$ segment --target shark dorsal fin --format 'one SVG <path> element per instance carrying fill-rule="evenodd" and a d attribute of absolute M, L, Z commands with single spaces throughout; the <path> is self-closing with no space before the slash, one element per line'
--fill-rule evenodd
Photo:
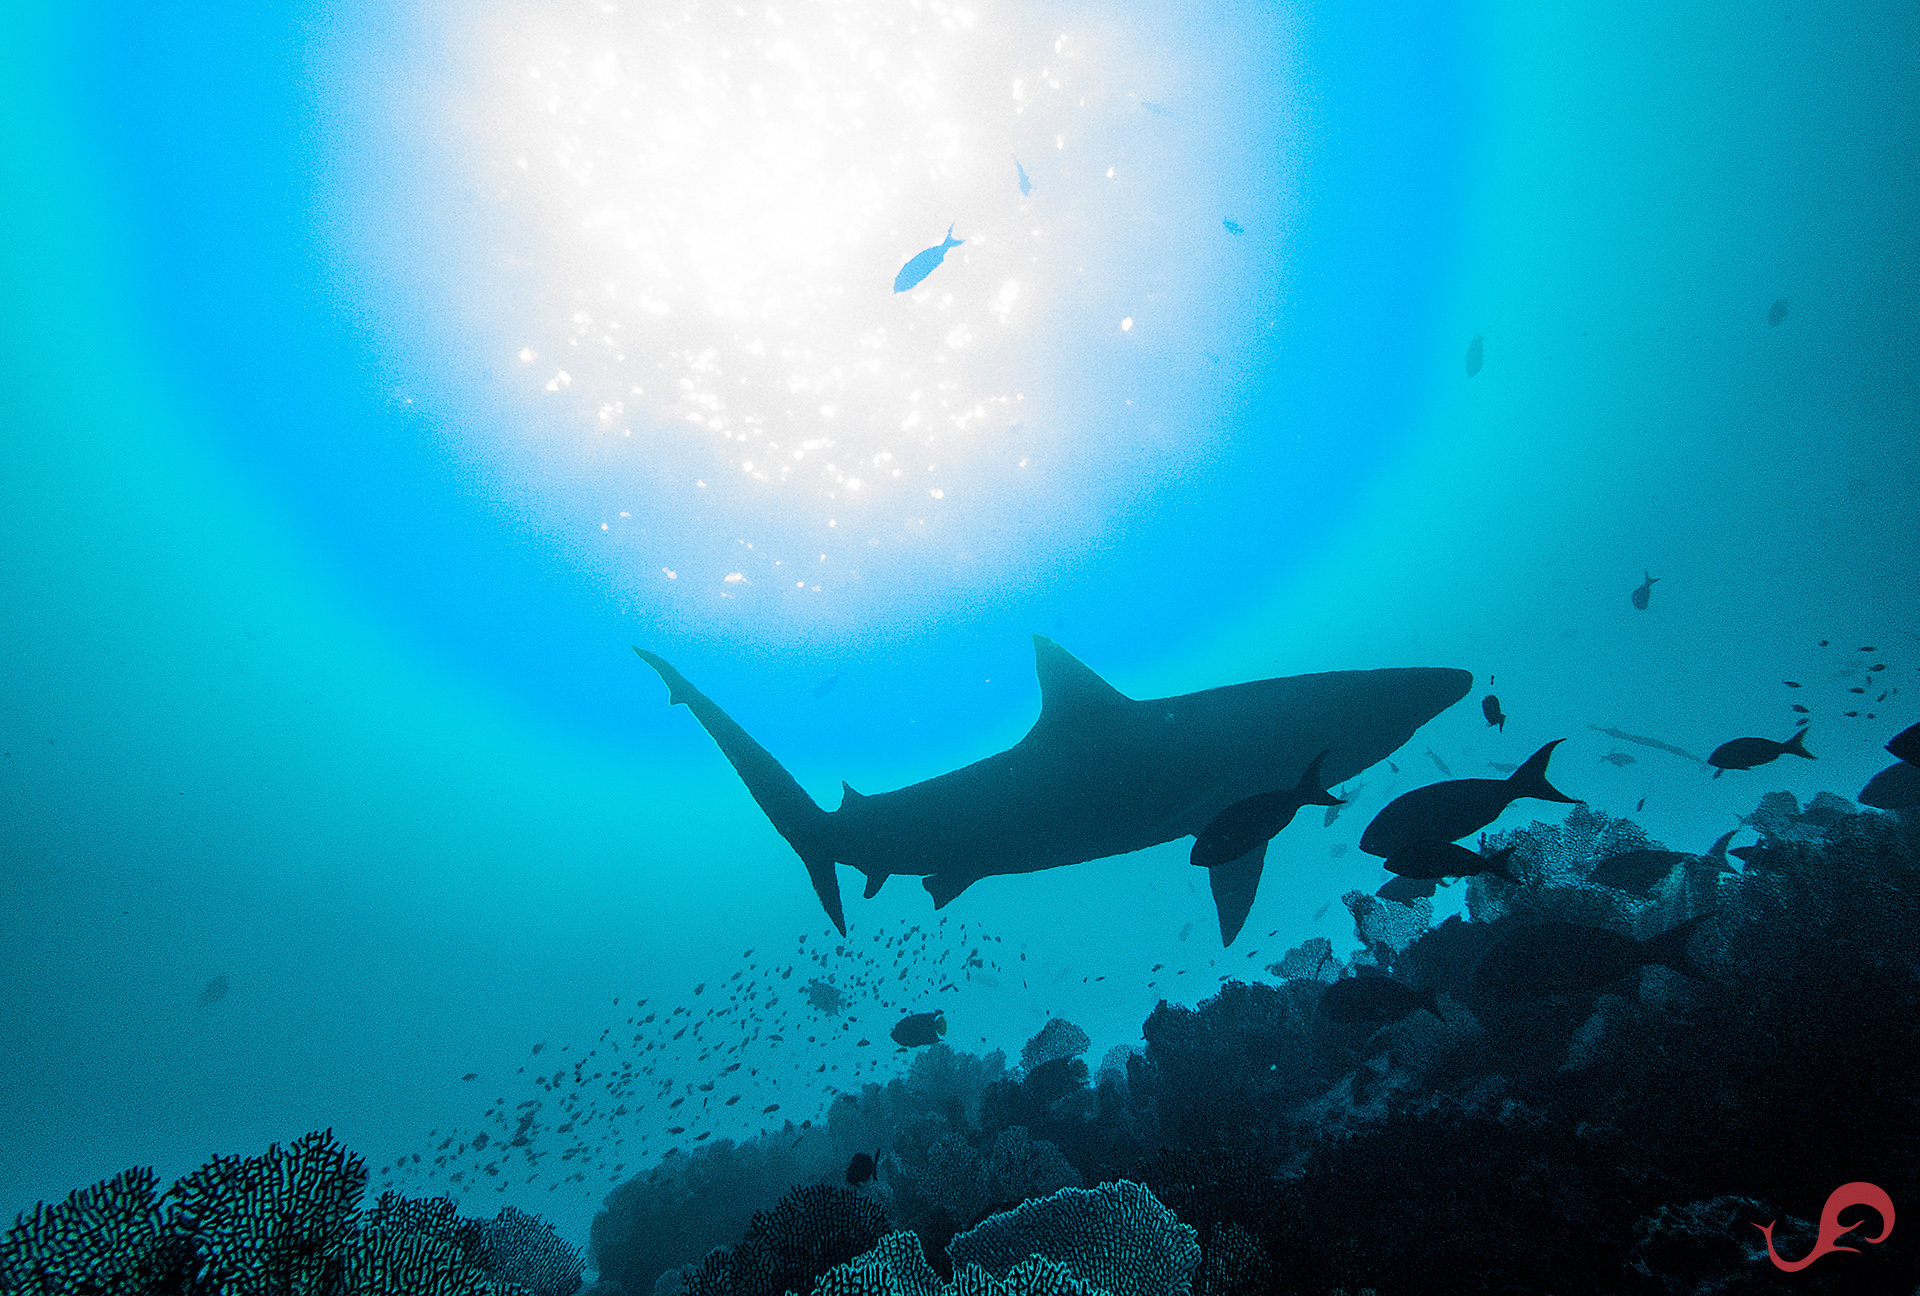
<path fill-rule="evenodd" d="M 1070 723 L 1077 717 L 1108 711 L 1132 701 L 1051 639 L 1035 634 L 1034 639 L 1037 675 L 1041 693 L 1041 715 L 1038 725 Z"/>

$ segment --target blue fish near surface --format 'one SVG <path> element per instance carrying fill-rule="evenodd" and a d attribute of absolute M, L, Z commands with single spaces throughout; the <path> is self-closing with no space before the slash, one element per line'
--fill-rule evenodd
<path fill-rule="evenodd" d="M 941 264 L 948 249 L 962 244 L 964 240 L 952 239 L 952 224 L 942 243 L 919 252 L 905 263 L 896 275 L 894 290 L 896 294 L 907 291 L 917 286 Z"/>

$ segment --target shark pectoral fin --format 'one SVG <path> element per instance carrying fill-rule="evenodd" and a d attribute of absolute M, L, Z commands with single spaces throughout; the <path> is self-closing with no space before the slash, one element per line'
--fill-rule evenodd
<path fill-rule="evenodd" d="M 1210 885 L 1216 902 L 1223 947 L 1230 946 L 1242 928 L 1251 910 L 1263 869 L 1268 842 L 1263 840 L 1254 847 L 1236 858 L 1209 868 Z"/>
<path fill-rule="evenodd" d="M 877 895 L 888 878 L 890 874 L 884 871 L 868 873 L 865 887 L 862 898 L 871 899 Z"/>
<path fill-rule="evenodd" d="M 977 879 L 959 874 L 937 872 L 923 877 L 922 884 L 932 898 L 936 910 L 943 908 Z"/>

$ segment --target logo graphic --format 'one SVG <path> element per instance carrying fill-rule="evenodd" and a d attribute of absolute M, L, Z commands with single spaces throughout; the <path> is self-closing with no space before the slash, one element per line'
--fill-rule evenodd
<path fill-rule="evenodd" d="M 1865 1225 L 1868 1217 L 1864 1216 L 1844 1225 L 1839 1218 L 1842 1211 L 1858 1206 L 1868 1207 L 1879 1213 L 1883 1226 L 1878 1236 L 1864 1238 L 1869 1243 L 1881 1243 L 1889 1237 L 1894 1225 L 1894 1209 L 1888 1194 L 1873 1183 L 1858 1181 L 1843 1185 L 1831 1193 L 1823 1209 L 1817 1241 L 1809 1254 L 1799 1261 L 1785 1261 L 1774 1251 L 1772 1235 L 1774 1220 L 1765 1225 L 1754 1224 L 1766 1237 L 1769 1256 L 1776 1267 L 1787 1272 L 1801 1271 L 1825 1254 L 1836 1251 L 1857 1252 L 1858 1248 L 1838 1245 L 1838 1239 Z"/>

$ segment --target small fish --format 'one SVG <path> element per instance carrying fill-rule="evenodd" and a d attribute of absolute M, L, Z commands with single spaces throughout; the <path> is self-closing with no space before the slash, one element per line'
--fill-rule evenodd
<path fill-rule="evenodd" d="M 469 1072 L 462 1076 L 462 1081 L 472 1081 L 478 1079 L 478 1073 Z"/>
<path fill-rule="evenodd" d="M 904 1047 L 929 1046 L 938 1043 L 947 1031 L 947 1023 L 943 1014 L 937 1011 L 907 1014 L 889 1033 L 896 1043 Z"/>
<path fill-rule="evenodd" d="M 1770 306 L 1767 319 L 1770 326 L 1778 326 L 1789 313 L 1790 305 L 1786 298 L 1774 299 Z"/>
<path fill-rule="evenodd" d="M 1482 708 L 1483 714 L 1489 727 L 1497 727 L 1503 734 L 1506 717 L 1502 712 L 1498 697 L 1490 693 L 1483 699 Z"/>
<path fill-rule="evenodd" d="M 1612 931 L 1557 921 L 1515 927 L 1489 947 L 1472 972 L 1473 989 L 1482 999 L 1500 1001 L 1588 998 L 1642 966 L 1656 963 L 1700 980 L 1709 979 L 1685 950 L 1699 926 L 1714 915 L 1710 910 L 1644 942 Z"/>
<path fill-rule="evenodd" d="M 212 979 L 204 986 L 199 998 L 200 1006 L 208 1006 L 226 997 L 230 989 L 230 980 L 223 974 Z"/>
<path fill-rule="evenodd" d="M 1644 611 L 1648 609 L 1649 605 L 1651 586 L 1662 578 L 1655 578 L 1643 569 L 1644 581 L 1642 585 L 1633 590 L 1630 597 L 1634 608 Z"/>
<path fill-rule="evenodd" d="M 1638 813 L 1644 810 L 1646 802 L 1646 798 L 1644 796 L 1636 803 L 1635 812 Z"/>
<path fill-rule="evenodd" d="M 1339 816 L 1344 807 L 1353 802 L 1364 788 L 1366 783 L 1361 782 L 1349 790 L 1342 790 L 1333 794 L 1340 799 L 1327 807 L 1322 826 L 1331 826 Z"/>
<path fill-rule="evenodd" d="M 1404 848 L 1423 842 L 1452 842 L 1493 822 L 1512 800 L 1527 797 L 1572 804 L 1578 800 L 1562 794 L 1547 781 L 1546 768 L 1554 749 L 1562 740 L 1554 740 L 1541 747 L 1506 780 L 1462 779 L 1428 785 L 1401 795 L 1382 809 L 1363 833 L 1360 849 L 1386 859 Z"/>
<path fill-rule="evenodd" d="M 854 1153 L 845 1175 L 847 1184 L 855 1186 L 876 1179 L 878 1152 L 871 1156 L 863 1152 Z"/>
<path fill-rule="evenodd" d="M 1488 766 L 1503 774 L 1509 775 L 1521 768 L 1518 764 L 1499 762 L 1488 760 Z"/>
<path fill-rule="evenodd" d="M 1432 990 L 1418 991 L 1386 976 L 1352 976 L 1336 981 L 1323 992 L 1319 1002 L 1319 1011 L 1324 1018 L 1342 1024 L 1379 1026 L 1398 1021 L 1415 1011 L 1425 1009 L 1437 1018 L 1442 1016 L 1438 1008 L 1436 996 Z"/>
<path fill-rule="evenodd" d="M 1470 379 L 1475 376 L 1482 370 L 1484 355 L 1484 340 L 1482 335 L 1474 334 L 1466 351 L 1465 363 L 1466 373 Z"/>
<path fill-rule="evenodd" d="M 1015 161 L 1019 191 L 1025 196 L 1030 195 L 1032 187 L 1030 179 L 1016 155 L 1013 160 Z"/>
<path fill-rule="evenodd" d="M 930 247 L 916 254 L 901 267 L 894 282 L 894 292 L 898 294 L 912 289 L 924 280 L 941 264 L 948 249 L 961 245 L 965 241 L 952 239 L 952 226 L 951 224 L 942 244 Z"/>
<path fill-rule="evenodd" d="M 1800 682 L 1789 680 L 1783 680 L 1783 684 L 1787 687 L 1797 689 L 1803 687 Z"/>
<path fill-rule="evenodd" d="M 1627 765 L 1637 763 L 1637 759 L 1623 752 L 1615 751 L 1598 758 L 1601 760 L 1612 764 L 1617 767 L 1623 767 Z"/>
<path fill-rule="evenodd" d="M 1267 843 L 1291 822 L 1300 808 L 1308 803 L 1332 807 L 1341 802 L 1321 787 L 1319 771 L 1325 752 L 1313 760 L 1294 788 L 1263 793 L 1240 800 L 1219 813 L 1197 836 L 1190 854 L 1191 864 L 1209 868 L 1230 863 Z"/>
<path fill-rule="evenodd" d="M 812 696 L 817 699 L 823 698 L 833 690 L 840 677 L 840 673 L 836 672 L 821 680 L 813 689 Z"/>
<path fill-rule="evenodd" d="M 1799 704 L 1792 704 L 1791 709 L 1802 715 L 1811 715 L 1808 708 Z"/>
<path fill-rule="evenodd" d="M 1810 759 L 1817 758 L 1803 747 L 1806 730 L 1800 730 L 1784 743 L 1757 737 L 1743 737 L 1724 743 L 1713 751 L 1708 758 L 1708 763 L 1716 768 L 1715 779 L 1727 770 L 1745 770 L 1769 763 L 1787 753 Z"/>
<path fill-rule="evenodd" d="M 1589 728 L 1620 740 L 1668 752 L 1698 763 L 1706 763 L 1698 757 L 1679 747 L 1655 738 L 1630 734 L 1615 728 L 1589 725 Z"/>
<path fill-rule="evenodd" d="M 763 1108 L 763 1116 L 780 1110 L 780 1103 L 770 1104 Z"/>
<path fill-rule="evenodd" d="M 1891 754 L 1910 764 L 1920 765 L 1920 723 L 1916 723 L 1898 734 L 1885 745 L 1885 749 Z"/>
<path fill-rule="evenodd" d="M 1230 219 L 1223 219 L 1223 227 L 1231 234 L 1237 236 L 1242 235 L 1244 231 L 1242 226 Z"/>
<path fill-rule="evenodd" d="M 1425 753 L 1434 763 L 1444 778 L 1452 778 L 1450 769 L 1434 750 L 1430 746 Z"/>
<path fill-rule="evenodd" d="M 1509 869 L 1508 863 L 1516 847 L 1510 846 L 1486 856 L 1452 842 L 1420 842 L 1405 847 L 1385 859 L 1383 867 L 1401 876 L 1422 879 L 1436 879 L 1490 874 L 1513 884 L 1518 882 Z"/>

